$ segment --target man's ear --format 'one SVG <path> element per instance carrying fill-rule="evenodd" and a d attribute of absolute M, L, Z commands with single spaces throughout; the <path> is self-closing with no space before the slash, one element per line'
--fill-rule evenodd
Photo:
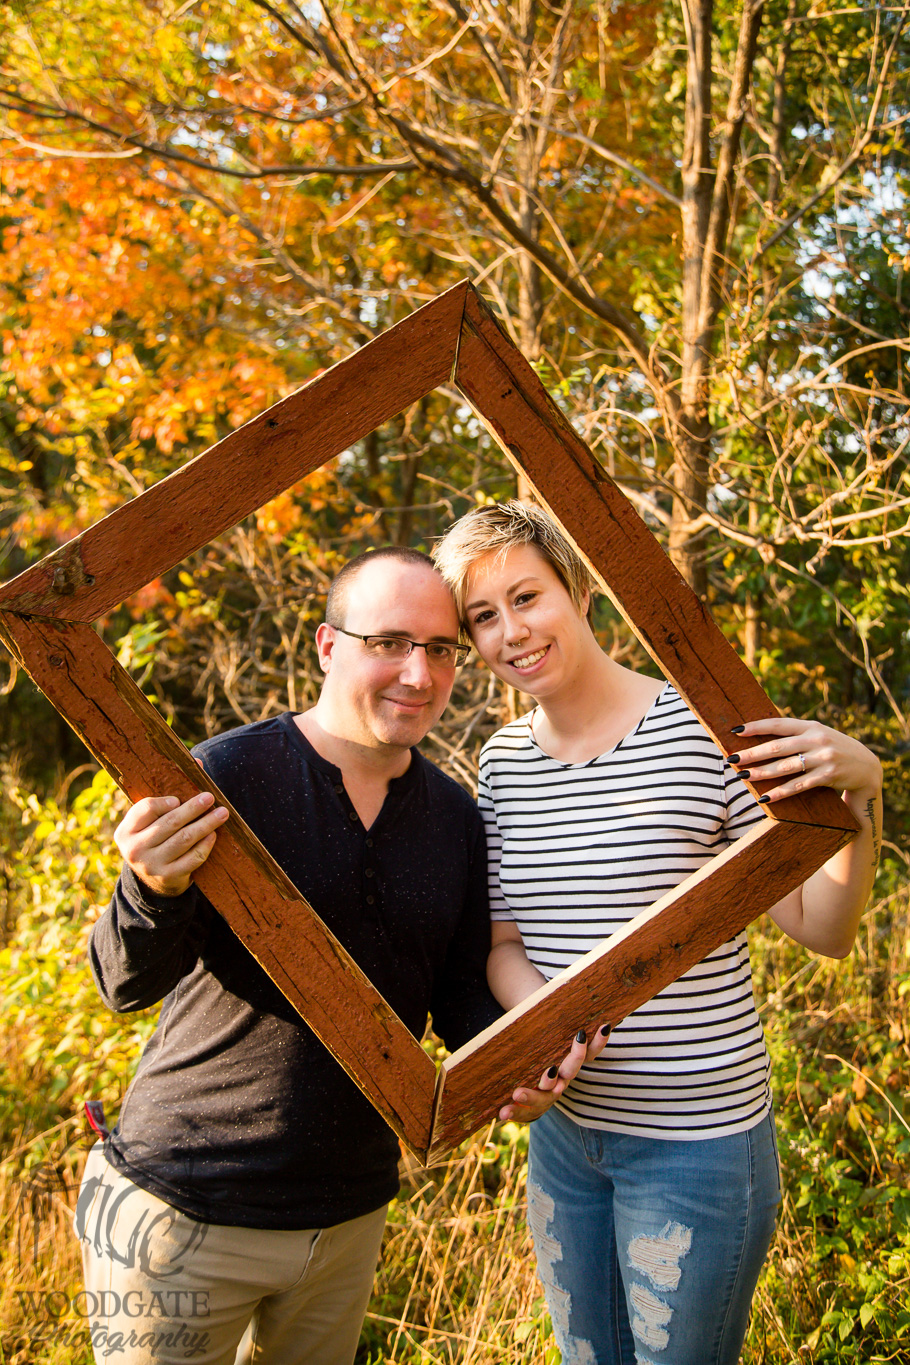
<path fill-rule="evenodd" d="M 319 666 L 326 675 L 330 669 L 331 659 L 336 639 L 334 629 L 324 621 L 317 629 L 315 638 L 317 649 Z"/>

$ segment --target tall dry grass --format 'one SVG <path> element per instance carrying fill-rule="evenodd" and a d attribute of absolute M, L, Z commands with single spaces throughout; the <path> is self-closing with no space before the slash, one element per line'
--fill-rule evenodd
<path fill-rule="evenodd" d="M 409 1365 L 497 1362 L 503 1365 L 549 1365 L 559 1359 L 537 1278 L 525 1218 L 526 1132 L 515 1125 L 493 1126 L 467 1143 L 443 1165 L 427 1172 L 411 1160 L 404 1164 L 402 1195 L 392 1207 L 384 1250 L 358 1356 L 358 1365 L 398 1362 Z"/>
<path fill-rule="evenodd" d="M 867 913 L 854 953 L 842 964 L 811 958 L 764 923 L 752 935 L 756 988 L 771 1050 L 785 1191 L 779 1231 L 758 1291 L 743 1365 L 910 1365 L 910 872 L 896 860 L 879 884 L 880 901 Z M 18 927 L 0 952 L 3 1033 L 0 1046 L 0 1365 L 92 1365 L 85 1321 L 70 1307 L 80 1288 L 79 1256 L 70 1221 L 89 1139 L 78 1116 L 82 1098 L 102 1098 L 113 1116 L 153 1020 L 134 1017 L 117 1019 L 100 1009 L 84 964 L 84 935 L 115 873 L 97 854 L 112 798 L 101 780 L 72 809 L 35 811 L 41 836 L 25 847 L 21 885 L 31 889 L 18 910 Z M 524 1216 L 526 1129 L 504 1124 L 479 1133 L 442 1165 L 428 1171 L 406 1161 L 400 1198 L 392 1205 L 382 1258 L 358 1356 L 358 1365 L 557 1365 L 558 1357 L 536 1277 Z"/>

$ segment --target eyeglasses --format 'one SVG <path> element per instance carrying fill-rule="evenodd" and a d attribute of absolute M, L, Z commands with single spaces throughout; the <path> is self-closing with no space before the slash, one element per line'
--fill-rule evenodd
<path fill-rule="evenodd" d="M 409 656 L 415 647 L 425 649 L 429 666 L 441 668 L 459 667 L 464 664 L 471 650 L 471 645 L 433 641 L 425 643 L 414 641 L 404 637 L 385 635 L 362 635 L 334 626 L 338 632 L 362 641 L 369 655 L 375 659 L 390 662 L 401 662 Z"/>

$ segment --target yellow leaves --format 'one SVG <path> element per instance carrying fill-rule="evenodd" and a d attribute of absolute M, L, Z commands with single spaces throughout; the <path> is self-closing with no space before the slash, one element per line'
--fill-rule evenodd
<path fill-rule="evenodd" d="M 280 540 L 301 524 L 303 518 L 302 509 L 290 492 L 285 492 L 264 505 L 256 515 L 256 526 L 261 533 Z"/>
<path fill-rule="evenodd" d="M 867 1093 L 868 1087 L 868 1082 L 866 1076 L 861 1072 L 857 1072 L 853 1074 L 852 1083 L 852 1091 L 857 1101 L 862 1101 Z"/>
<path fill-rule="evenodd" d="M 40 545 L 58 546 L 68 542 L 81 532 L 93 518 L 88 514 L 89 508 L 75 510 L 64 505 L 58 505 L 51 509 L 36 506 L 25 511 L 16 518 L 11 527 L 21 546 L 27 550 Z"/>
<path fill-rule="evenodd" d="M 186 51 L 186 42 L 185 38 L 176 25 L 159 25 L 154 31 L 152 50 L 159 57 L 161 66 L 166 67 L 170 59 L 183 56 Z"/>
<path fill-rule="evenodd" d="M 818 181 L 818 189 L 821 190 L 827 189 L 838 177 L 839 173 L 839 168 L 833 164 L 829 163 L 823 169 Z"/>

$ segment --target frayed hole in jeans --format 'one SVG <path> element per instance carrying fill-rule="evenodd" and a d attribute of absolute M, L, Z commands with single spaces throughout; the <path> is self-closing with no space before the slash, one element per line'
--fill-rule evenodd
<path fill-rule="evenodd" d="M 563 1259 L 563 1251 L 561 1243 L 553 1231 L 555 1204 L 553 1198 L 532 1181 L 528 1183 L 528 1220 L 533 1236 L 539 1274 L 543 1284 L 554 1330 L 561 1351 L 563 1365 L 596 1365 L 596 1359 L 591 1341 L 573 1337 L 570 1327 L 571 1295 L 559 1282 L 556 1267 Z"/>
<path fill-rule="evenodd" d="M 692 1229 L 675 1222 L 667 1222 L 659 1235 L 641 1235 L 630 1242 L 628 1250 L 628 1267 L 645 1277 L 654 1288 L 669 1291 L 677 1289 L 681 1276 L 681 1262 L 692 1247 Z M 630 1289 L 631 1325 L 634 1336 L 650 1349 L 663 1352 L 669 1344 L 670 1338 L 667 1328 L 673 1315 L 672 1307 L 645 1285 L 634 1283 Z M 640 1365 L 649 1365 L 644 1359 L 637 1355 Z"/>
<path fill-rule="evenodd" d="M 645 1276 L 655 1289 L 674 1290 L 678 1287 L 681 1275 L 680 1261 L 690 1252 L 692 1241 L 692 1229 L 675 1222 L 668 1222 L 657 1236 L 641 1235 L 630 1242 L 628 1252 L 629 1267 Z"/>

